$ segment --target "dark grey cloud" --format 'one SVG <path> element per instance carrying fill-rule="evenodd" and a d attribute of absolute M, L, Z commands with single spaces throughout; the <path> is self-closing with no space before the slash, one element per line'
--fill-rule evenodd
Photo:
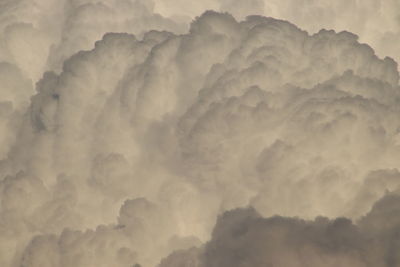
<path fill-rule="evenodd" d="M 398 241 L 400 228 L 399 195 L 395 194 L 388 194 L 376 203 L 368 214 L 356 223 L 346 218 L 329 219 L 324 217 L 317 217 L 314 221 L 309 221 L 298 218 L 278 217 L 263 218 L 252 208 L 236 209 L 225 213 L 219 217 L 210 241 L 203 247 L 176 252 L 161 261 L 160 267 L 179 266 L 192 267 L 205 266 L 209 267 L 218 266 L 311 266 L 383 266 L 396 266 L 400 265 L 400 259 L 397 252 L 400 245 Z"/>

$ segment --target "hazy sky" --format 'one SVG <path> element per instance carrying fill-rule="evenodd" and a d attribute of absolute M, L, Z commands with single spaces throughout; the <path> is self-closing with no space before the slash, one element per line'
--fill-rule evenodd
<path fill-rule="evenodd" d="M 0 0 L 0 267 L 11 267 L 399 267 L 400 263 L 400 93 L 398 63 L 400 56 L 400 2 L 396 0 L 111 0 Z"/>

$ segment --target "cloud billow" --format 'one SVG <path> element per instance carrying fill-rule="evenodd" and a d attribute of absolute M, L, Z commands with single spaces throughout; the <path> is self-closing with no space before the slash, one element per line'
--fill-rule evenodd
<path fill-rule="evenodd" d="M 74 1 L 66 1 L 65 25 L 54 32 L 40 27 L 42 18 L 30 17 L 32 25 L 22 27 L 27 33 L 42 32 L 36 44 L 52 44 L 39 57 L 30 59 L 39 67 L 32 68 L 10 52 L 0 74 L 5 89 L 0 106 L 1 143 L 0 186 L 0 265 L 13 267 L 168 266 L 200 267 L 233 266 L 397 266 L 398 203 L 400 184 L 398 168 L 399 148 L 399 75 L 396 61 L 391 58 L 379 58 L 371 47 L 358 41 L 358 35 L 345 31 L 321 30 L 312 35 L 287 21 L 254 15 L 239 21 L 231 14 L 208 11 L 193 21 L 185 34 L 183 20 L 152 13 L 158 7 L 144 1 L 116 1 L 111 4 Z M 254 10 L 242 7 L 235 9 L 236 1 L 225 1 L 221 5 L 239 17 Z M 20 29 L 15 28 L 15 42 L 21 46 Z M 36 93 L 30 92 L 39 72 L 41 78 L 36 84 Z M 21 96 L 14 95 L 15 88 L 21 89 Z M 133 20 L 128 10 L 137 10 Z M 96 41 L 98 34 L 106 32 L 100 41 Z M 263 1 L 252 1 L 261 7 Z M 101 17 L 108 19 L 93 23 Z M 94 48 L 87 47 L 96 40 Z"/>

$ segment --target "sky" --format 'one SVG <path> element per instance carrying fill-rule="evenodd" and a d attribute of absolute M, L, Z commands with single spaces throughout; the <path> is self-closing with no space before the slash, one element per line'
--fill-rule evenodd
<path fill-rule="evenodd" d="M 13 267 L 316 267 L 324 266 L 365 267 L 400 267 L 400 141 L 400 91 L 398 62 L 400 58 L 400 3 L 396 0 L 203 0 L 0 0 L 0 266 Z"/>

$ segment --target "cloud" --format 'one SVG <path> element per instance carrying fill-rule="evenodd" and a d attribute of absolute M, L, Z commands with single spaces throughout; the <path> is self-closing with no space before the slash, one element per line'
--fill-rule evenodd
<path fill-rule="evenodd" d="M 128 266 L 134 266 L 134 262 L 139 262 L 147 266 L 156 266 L 159 256 L 164 254 L 172 249 L 179 249 L 183 244 L 183 248 L 199 244 L 199 241 L 194 238 L 189 238 L 183 239 L 175 236 L 171 237 L 165 234 L 167 229 L 173 230 L 174 225 L 167 211 L 163 211 L 156 205 L 142 198 L 125 201 L 121 208 L 117 223 L 112 225 L 99 225 L 95 230 L 77 231 L 65 229 L 59 237 L 52 235 L 38 236 L 32 239 L 22 255 L 21 265 L 26 267 L 35 266 L 47 266 L 51 267 L 62 266 Z"/>
<path fill-rule="evenodd" d="M 389 235 L 396 229 L 397 217 L 388 211 L 395 209 L 399 187 L 398 177 L 399 137 L 399 74 L 394 59 L 378 57 L 370 46 L 360 43 L 357 35 L 346 31 L 323 30 L 310 34 L 289 21 L 254 15 L 238 21 L 235 17 L 242 17 L 255 10 L 238 1 L 224 1 L 221 6 L 235 15 L 208 11 L 193 21 L 188 32 L 184 33 L 185 19 L 156 13 L 160 4 L 146 1 L 67 1 L 56 8 L 61 20 L 51 27 L 45 22 L 56 20 L 48 11 L 56 4 L 50 1 L 35 5 L 39 13 L 19 20 L 32 5 L 17 5 L 4 28 L 11 46 L 4 50 L 4 63 L 0 69 L 1 93 L 0 124 L 3 128 L 0 170 L 0 265 L 32 267 L 60 266 L 155 266 L 164 258 L 160 266 L 237 266 L 274 264 L 280 266 L 304 266 L 308 257 L 309 265 L 382 266 L 383 262 L 397 263 Z M 252 1 L 258 9 L 268 10 L 269 6 L 261 1 Z M 29 92 L 40 75 L 34 96 Z M 224 213 L 213 230 L 217 215 Z M 234 210 L 249 205 L 255 209 Z"/>
<path fill-rule="evenodd" d="M 249 15 L 262 15 L 290 21 L 305 30 L 312 34 L 317 32 L 321 29 L 340 31 L 346 30 L 354 33 L 360 36 L 360 40 L 372 46 L 381 57 L 390 56 L 399 60 L 399 50 L 396 44 L 400 37 L 400 27 L 398 19 L 400 7 L 398 1 L 394 0 L 382 1 L 371 0 L 361 1 L 354 0 L 350 1 L 344 0 L 335 1 L 323 0 L 319 1 L 307 0 L 256 0 L 248 1 L 226 0 L 209 0 L 194 4 L 186 1 L 176 0 L 160 0 L 155 2 L 155 8 L 156 12 L 170 16 L 175 15 L 193 17 L 206 10 L 216 10 L 232 13 L 237 19 L 241 20 Z"/>
<path fill-rule="evenodd" d="M 159 267 L 178 266 L 196 267 L 201 266 L 321 266 L 397 266 L 400 259 L 395 251 L 398 251 L 397 233 L 399 229 L 398 195 L 387 195 L 373 206 L 371 211 L 357 224 L 346 218 L 329 219 L 324 217 L 319 217 L 312 221 L 307 221 L 297 218 L 278 217 L 264 218 L 251 208 L 233 210 L 225 213 L 219 217 L 213 232 L 212 239 L 202 248 L 194 248 L 184 251 L 177 252 L 162 260 Z"/>

